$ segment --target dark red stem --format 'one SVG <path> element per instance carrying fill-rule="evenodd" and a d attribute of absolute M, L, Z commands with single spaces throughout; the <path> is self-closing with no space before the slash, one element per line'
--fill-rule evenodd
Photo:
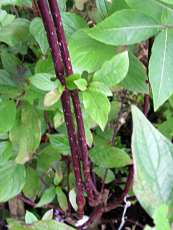
<path fill-rule="evenodd" d="M 92 203 L 93 199 L 92 180 L 91 178 L 90 163 L 88 155 L 88 151 L 85 133 L 84 125 L 83 120 L 80 103 L 78 92 L 77 90 L 73 90 L 75 91 L 71 91 L 71 95 L 73 103 L 75 114 L 78 131 L 78 140 L 82 157 L 83 168 L 84 170 L 84 174 L 86 185 L 86 189 L 88 196 L 89 202 Z M 68 50 L 67 44 L 63 27 L 59 8 L 56 0 L 48 0 L 56 29 L 59 45 L 67 76 L 72 75 L 73 73 L 71 61 Z"/>
<path fill-rule="evenodd" d="M 126 184 L 121 196 L 114 201 L 108 204 L 106 207 L 102 205 L 99 205 L 93 212 L 90 216 L 90 218 L 85 224 L 81 226 L 81 230 L 82 229 L 87 226 L 88 226 L 94 222 L 97 218 L 101 217 L 103 213 L 108 212 L 116 208 L 123 202 L 125 197 L 127 196 L 131 186 L 133 182 L 134 170 L 133 166 L 129 166 L 129 173 L 127 179 Z"/>
<path fill-rule="evenodd" d="M 62 105 L 64 113 L 65 120 L 68 136 L 69 144 L 71 149 L 71 153 L 73 162 L 74 172 L 76 180 L 77 195 L 77 199 L 78 211 L 79 215 L 82 216 L 85 203 L 85 200 L 83 194 L 83 188 L 80 169 L 80 165 L 78 155 L 76 136 L 74 127 L 72 114 L 70 106 L 70 94 L 66 87 L 62 95 L 61 100 Z M 58 40 L 51 15 L 50 15 L 48 6 L 46 0 L 38 0 L 37 2 L 43 21 L 45 29 L 47 33 L 48 40 L 51 51 L 55 69 L 56 75 L 57 77 L 63 85 L 65 85 L 64 72 L 64 67 L 59 48 L 58 44 Z"/>
<path fill-rule="evenodd" d="M 145 94 L 144 97 L 144 102 L 143 111 L 145 116 L 147 117 L 150 105 L 150 96 L 147 94 Z M 153 43 L 153 38 L 150 38 L 148 41 L 148 59 L 146 68 L 147 70 L 147 76 L 148 78 L 149 70 L 149 61 L 151 56 L 151 52 Z M 150 90 L 149 77 L 147 81 L 147 83 L 149 88 L 149 92 Z"/>

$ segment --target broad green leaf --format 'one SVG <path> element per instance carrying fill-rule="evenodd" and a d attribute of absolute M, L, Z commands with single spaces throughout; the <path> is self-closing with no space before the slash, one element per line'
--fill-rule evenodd
<path fill-rule="evenodd" d="M 168 207 L 165 205 L 161 205 L 159 208 L 158 206 L 153 216 L 155 225 L 156 225 L 157 230 L 171 230 L 171 229 L 168 218 Z"/>
<path fill-rule="evenodd" d="M 84 19 L 80 16 L 76 14 L 68 12 L 63 12 L 62 15 L 62 20 L 65 33 L 67 39 L 69 40 L 73 34 L 74 33 L 78 30 L 83 28 L 87 27 L 87 24 Z"/>
<path fill-rule="evenodd" d="M 173 117 L 169 117 L 167 120 L 159 124 L 157 124 L 157 127 L 162 134 L 171 140 L 173 136 Z"/>
<path fill-rule="evenodd" d="M 8 100 L 0 100 L 0 133 L 4 133 L 9 131 L 14 125 L 16 117 L 16 107 L 15 102 Z"/>
<path fill-rule="evenodd" d="M 77 79 L 79 80 L 75 80 L 74 83 L 77 87 L 79 90 L 84 91 L 86 90 L 87 86 L 87 81 L 84 79 Z"/>
<path fill-rule="evenodd" d="M 25 184 L 25 179 L 26 175 L 25 173 L 25 169 L 23 165 L 16 164 L 15 162 L 11 161 L 5 163 L 3 162 L 1 162 L 0 167 L 0 203 L 5 202 L 19 194 L 23 188 Z"/>
<path fill-rule="evenodd" d="M 37 74 L 36 74 L 30 78 L 30 80 L 32 84 L 33 85 L 37 88 L 44 91 L 50 91 L 55 89 L 59 87 L 60 86 L 60 82 L 57 80 L 55 75 L 53 74 L 43 73 L 39 73 Z"/>
<path fill-rule="evenodd" d="M 18 18 L 14 20 L 10 25 L 0 28 L 0 41 L 5 43 L 9 45 L 10 46 L 14 46 L 18 45 L 19 47 L 19 44 L 28 42 L 30 38 L 29 33 L 29 21 L 25 19 L 21 18 Z"/>
<path fill-rule="evenodd" d="M 59 86 L 59 87 L 51 91 L 45 95 L 44 100 L 44 106 L 47 107 L 54 105 L 60 98 L 64 90 L 64 86 L 60 85 Z"/>
<path fill-rule="evenodd" d="M 145 40 L 154 35 L 157 34 L 158 31 L 163 28 L 163 26 L 158 24 L 151 18 L 146 16 L 146 15 L 135 10 L 124 10 L 116 12 L 97 25 L 97 26 L 87 31 L 87 34 L 93 38 L 97 40 L 106 44 L 119 46 L 117 45 L 128 45 L 138 43 Z"/>
<path fill-rule="evenodd" d="M 34 18 L 31 23 L 30 26 L 30 32 L 33 36 L 39 45 L 43 54 L 46 54 L 49 47 L 48 44 L 46 33 L 41 18 Z"/>
<path fill-rule="evenodd" d="M 71 75 L 66 77 L 66 85 L 69 90 L 73 90 L 77 88 L 74 82 L 76 80 L 77 80 L 81 79 L 81 75 L 79 74 L 73 74 Z"/>
<path fill-rule="evenodd" d="M 0 69 L 0 87 L 6 86 L 11 87 L 15 87 L 16 85 L 12 78 L 11 77 L 11 76 L 6 70 L 2 69 Z"/>
<path fill-rule="evenodd" d="M 51 187 L 47 189 L 43 192 L 43 193 L 39 201 L 36 206 L 37 208 L 40 207 L 41 207 L 45 205 L 50 203 L 51 202 L 52 202 L 55 197 L 56 193 L 55 187 Z"/>
<path fill-rule="evenodd" d="M 112 96 L 112 93 L 108 86 L 103 83 L 104 82 L 97 81 L 93 81 L 89 83 L 89 89 L 90 91 L 94 91 L 99 92 L 105 95 L 106 96 Z"/>
<path fill-rule="evenodd" d="M 25 6 L 32 7 L 32 0 L 2 0 L 2 2 L 0 2 L 0 6 L 3 5 L 1 6 L 6 5 L 12 5 Z"/>
<path fill-rule="evenodd" d="M 70 149 L 68 141 L 67 136 L 63 134 L 51 134 L 53 135 L 49 135 L 49 139 L 52 146 L 54 148 L 60 153 L 64 154 L 68 154 L 70 151 Z"/>
<path fill-rule="evenodd" d="M 55 161 L 60 160 L 60 155 L 56 149 L 57 148 L 54 148 L 49 144 L 45 146 L 38 152 L 37 166 L 37 170 L 42 172 L 43 171 L 47 171 L 49 168 L 53 167 L 54 162 L 57 162 Z"/>
<path fill-rule="evenodd" d="M 71 191 L 70 189 L 69 196 L 69 200 L 74 210 L 77 211 L 78 209 L 78 207 L 76 201 L 76 193 L 74 189 L 72 189 Z"/>
<path fill-rule="evenodd" d="M 108 0 L 96 0 L 96 12 L 93 12 L 97 15 L 94 15 L 97 20 L 98 21 L 99 21 L 105 18 L 109 15 L 110 7 L 111 9 L 112 2 L 106 1 Z"/>
<path fill-rule="evenodd" d="M 84 71 L 88 71 L 89 73 L 93 72 L 97 70 L 101 67 L 103 63 L 113 57 L 115 53 L 114 48 L 112 47 L 96 41 L 87 35 L 85 32 L 89 30 L 85 30 L 81 31 L 81 30 L 75 33 L 71 38 L 69 42 L 69 46 L 70 54 L 71 57 L 74 70 L 75 73 L 81 73 Z"/>
<path fill-rule="evenodd" d="M 173 64 L 173 49 L 172 45 L 173 39 L 173 30 L 165 30 L 157 36 L 154 42 L 152 50 L 152 53 L 149 65 L 149 78 L 153 94 L 154 108 L 156 110 L 170 97 L 173 92 L 172 68 Z M 157 57 L 157 62 L 156 60 Z"/>
<path fill-rule="evenodd" d="M 55 73 L 54 67 L 52 59 L 50 55 L 49 54 L 46 58 L 45 56 L 40 58 L 36 64 L 35 67 L 35 74 L 42 73 L 56 74 Z"/>
<path fill-rule="evenodd" d="M 138 10 L 151 17 L 157 21 L 162 22 L 164 15 L 167 19 L 169 15 L 170 14 L 168 13 L 173 14 L 173 10 L 171 13 L 171 10 L 159 1 L 157 0 L 149 0 L 145 1 L 137 0 L 125 0 L 129 6 L 133 9 L 134 9 Z"/>
<path fill-rule="evenodd" d="M 28 104 L 24 104 L 21 109 L 18 113 L 17 118 L 15 124 L 13 128 L 10 132 L 10 139 L 12 143 L 14 151 L 15 151 L 17 155 L 16 160 L 17 163 L 23 164 L 31 159 L 36 149 L 39 145 L 41 137 L 41 123 L 38 114 L 32 106 Z"/>
<path fill-rule="evenodd" d="M 57 128 L 64 123 L 64 116 L 63 112 L 59 111 L 58 110 L 55 114 L 53 119 L 54 127 Z"/>
<path fill-rule="evenodd" d="M 169 205 L 172 199 L 173 181 L 173 146 L 170 141 L 163 136 L 159 131 L 155 129 L 152 125 L 146 118 L 140 110 L 134 106 L 132 107 L 133 123 L 132 148 L 133 157 L 135 173 L 134 171 L 134 184 L 133 188 L 138 200 L 146 211 L 152 216 L 158 207 L 162 205 Z"/>
<path fill-rule="evenodd" d="M 8 72 L 12 74 L 13 73 L 17 71 L 17 68 L 22 65 L 20 61 L 12 52 L 8 52 L 8 51 L 4 49 L 4 50 L 1 51 L 1 61 L 3 66 L 3 70 L 4 69 Z"/>
<path fill-rule="evenodd" d="M 6 26 L 13 22 L 15 20 L 15 16 L 12 14 L 7 13 L 5 10 L 0 9 L 0 28 L 4 26 Z"/>
<path fill-rule="evenodd" d="M 111 87 L 113 87 L 119 83 L 124 79 L 128 72 L 129 64 L 128 52 L 126 51 L 114 56 L 111 60 L 105 62 L 101 68 L 95 73 L 93 78 L 95 81 L 99 81 L 103 82 L 106 86 Z"/>
<path fill-rule="evenodd" d="M 51 209 L 49 210 L 43 215 L 42 220 L 52 220 L 53 219 L 53 215 L 54 211 L 55 210 Z"/>
<path fill-rule="evenodd" d="M 63 172 L 60 166 L 59 166 L 56 171 L 55 173 L 54 180 L 53 180 L 55 185 L 59 185 L 63 178 Z"/>
<path fill-rule="evenodd" d="M 68 209 L 68 205 L 67 198 L 65 194 L 61 188 L 62 187 L 56 187 L 56 193 L 58 202 L 61 209 L 65 211 Z"/>
<path fill-rule="evenodd" d="M 92 162 L 98 166 L 104 168 L 120 168 L 128 165 L 131 164 L 131 160 L 127 153 L 122 149 L 118 148 L 112 146 L 106 142 L 101 138 L 97 138 L 97 142 L 96 142 L 94 147 L 90 150 L 90 157 Z"/>
<path fill-rule="evenodd" d="M 35 222 L 34 224 L 30 225 L 25 225 L 17 221 L 12 219 L 8 219 L 8 224 L 9 230 L 44 230 L 42 229 L 47 230 L 76 230 L 70 226 L 67 225 L 63 223 L 60 223 L 54 220 L 46 220 Z"/>
<path fill-rule="evenodd" d="M 100 177 L 103 181 L 104 179 L 105 184 L 111 183 L 111 182 L 115 180 L 115 176 L 113 172 L 109 169 L 107 169 L 99 167 L 95 167 L 94 170 L 94 171 L 98 177 Z M 105 176 L 106 174 L 106 178 Z"/>
<path fill-rule="evenodd" d="M 12 146 L 10 142 L 8 141 L 0 141 L 0 162 L 7 161 L 13 156 L 12 150 Z"/>
<path fill-rule="evenodd" d="M 38 221 L 37 217 L 32 213 L 32 212 L 26 211 L 25 218 L 25 223 L 27 224 L 31 224 Z"/>
<path fill-rule="evenodd" d="M 88 90 L 82 93 L 84 107 L 86 111 L 93 120 L 99 125 L 102 130 L 104 130 L 105 127 L 108 120 L 108 116 L 110 111 L 110 103 L 107 97 L 103 94 L 99 92 L 95 91 Z"/>
<path fill-rule="evenodd" d="M 26 170 L 26 179 L 27 183 L 25 185 L 23 189 L 23 192 L 25 196 L 31 199 L 35 199 L 38 194 L 40 191 L 41 187 L 38 174 L 36 170 L 33 169 L 28 167 Z"/>
<path fill-rule="evenodd" d="M 160 1 L 165 3 L 168 4 L 173 4 L 173 0 L 160 0 Z"/>
<path fill-rule="evenodd" d="M 142 93 L 149 93 L 149 88 L 146 83 L 147 78 L 147 74 L 146 73 L 145 68 L 139 60 L 131 53 L 129 53 L 129 70 L 125 78 L 120 84 L 120 85 L 133 92 Z"/>

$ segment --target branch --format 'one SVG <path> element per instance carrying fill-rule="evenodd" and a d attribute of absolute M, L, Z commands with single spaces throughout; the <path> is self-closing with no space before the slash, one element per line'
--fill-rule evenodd
<path fill-rule="evenodd" d="M 93 204 L 92 203 L 94 199 L 93 197 L 92 182 L 91 174 L 90 165 L 88 154 L 88 150 L 86 140 L 84 125 L 83 120 L 80 103 L 78 92 L 77 90 L 73 90 L 75 91 L 71 91 L 71 95 L 73 103 L 75 114 L 78 131 L 78 140 L 82 157 L 83 168 L 84 170 L 84 175 L 86 183 L 86 190 L 88 195 L 89 203 Z M 60 12 L 57 2 L 58 1 L 52 0 L 48 0 L 50 7 L 50 8 L 54 22 L 58 39 L 60 49 L 67 76 L 72 75 L 73 73 L 72 66 L 69 54 L 66 40 L 63 28 Z"/>
<path fill-rule="evenodd" d="M 78 152 L 76 136 L 74 127 L 72 114 L 70 106 L 70 94 L 67 89 L 66 87 L 61 97 L 61 101 L 64 113 L 65 121 L 67 129 L 69 144 L 71 149 L 71 153 L 73 162 L 74 172 L 76 180 L 77 196 L 78 213 L 81 217 L 83 215 L 83 211 L 85 203 L 85 200 L 83 194 L 83 190 L 82 179 L 80 169 L 80 165 L 78 156 Z M 64 66 L 62 61 L 58 44 L 58 40 L 52 19 L 49 10 L 48 6 L 45 0 L 38 0 L 37 2 L 43 21 L 45 29 L 47 33 L 48 40 L 51 51 L 55 69 L 55 72 L 57 77 L 63 85 L 65 85 L 64 72 Z"/>

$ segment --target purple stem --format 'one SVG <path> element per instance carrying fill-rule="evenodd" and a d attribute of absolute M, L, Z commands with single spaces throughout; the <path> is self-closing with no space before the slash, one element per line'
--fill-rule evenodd
<path fill-rule="evenodd" d="M 91 224 L 100 217 L 101 217 L 103 213 L 109 212 L 114 209 L 118 207 L 124 200 L 125 197 L 127 196 L 131 186 L 133 182 L 134 170 L 133 166 L 129 166 L 129 173 L 127 179 L 126 184 L 121 196 L 110 203 L 105 207 L 104 205 L 99 205 L 91 214 L 89 219 L 86 223 L 81 226 L 80 225 L 81 229 L 82 229 L 87 226 Z"/>
<path fill-rule="evenodd" d="M 145 116 L 147 117 L 150 105 L 150 96 L 146 94 L 144 96 L 144 102 L 143 111 Z M 149 71 L 149 61 L 151 56 L 151 52 L 154 39 L 152 38 L 151 37 L 148 41 L 148 59 L 146 68 L 147 70 L 147 76 L 148 78 Z M 147 83 L 149 87 L 149 91 L 150 91 L 150 87 L 149 78 L 147 81 Z"/>
<path fill-rule="evenodd" d="M 74 127 L 72 114 L 70 106 L 70 94 L 66 87 L 61 97 L 61 101 L 64 113 L 65 121 L 68 135 L 69 145 L 70 145 L 73 164 L 75 177 L 76 179 L 77 197 L 78 213 L 81 217 L 83 215 L 83 211 L 85 203 L 85 200 L 83 194 L 83 188 L 81 174 L 80 169 L 80 165 L 78 155 L 77 143 L 75 131 Z M 48 6 L 46 0 L 38 0 L 37 2 L 43 21 L 45 29 L 47 33 L 48 40 L 51 51 L 55 69 L 55 72 L 57 77 L 63 85 L 65 85 L 64 72 L 64 66 L 62 61 L 58 44 L 58 40 L 51 15 L 50 15 Z"/>
<path fill-rule="evenodd" d="M 73 103 L 75 114 L 78 131 L 78 140 L 80 147 L 80 151 L 82 156 L 82 160 L 84 172 L 84 175 L 86 183 L 86 190 L 88 195 L 89 203 L 91 203 L 91 205 L 94 199 L 93 197 L 92 180 L 91 176 L 90 163 L 88 155 L 88 150 L 85 133 L 84 125 L 83 120 L 80 103 L 78 92 L 77 90 L 73 90 L 75 91 L 71 91 L 71 95 Z M 52 0 L 48 0 L 56 29 L 60 49 L 62 56 L 62 57 L 66 71 L 67 76 L 72 75 L 73 73 L 72 66 L 68 50 L 68 48 L 62 23 L 60 12 L 57 2 L 58 1 Z"/>

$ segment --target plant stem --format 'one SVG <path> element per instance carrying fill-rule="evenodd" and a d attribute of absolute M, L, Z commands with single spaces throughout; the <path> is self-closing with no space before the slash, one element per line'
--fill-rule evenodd
<path fill-rule="evenodd" d="M 77 199 L 78 211 L 79 216 L 82 216 L 85 203 L 85 200 L 83 194 L 83 188 L 81 174 L 80 169 L 80 165 L 78 156 L 78 152 L 76 136 L 74 127 L 72 114 L 70 106 L 70 94 L 66 87 L 61 97 L 61 101 L 64 113 L 65 120 L 68 136 L 69 144 L 71 149 L 71 153 L 73 162 L 74 172 L 76 180 L 77 195 Z M 50 46 L 56 74 L 57 77 L 63 85 L 65 85 L 64 72 L 64 66 L 62 61 L 58 44 L 58 41 L 53 22 L 51 15 L 50 15 L 48 6 L 45 0 L 38 0 L 37 2 L 43 21 L 45 29 L 47 33 L 48 41 Z"/>
<path fill-rule="evenodd" d="M 82 157 L 82 161 L 83 165 L 84 175 L 86 183 L 86 189 L 88 196 L 89 202 L 92 203 L 93 199 L 92 180 L 91 178 L 90 163 L 88 155 L 88 150 L 85 133 L 84 125 L 83 120 L 80 103 L 78 92 L 77 90 L 73 90 L 75 91 L 71 91 L 71 95 L 75 113 L 76 120 L 78 131 L 78 141 L 80 146 L 80 150 Z M 48 0 L 50 7 L 50 8 L 54 22 L 56 29 L 59 45 L 67 76 L 72 75 L 73 73 L 72 66 L 69 54 L 66 40 L 63 28 L 60 12 L 57 2 L 58 1 L 52 0 Z"/>
<path fill-rule="evenodd" d="M 104 205 L 99 205 L 93 212 L 90 216 L 90 218 L 85 224 L 81 226 L 81 230 L 82 229 L 87 226 L 91 224 L 95 221 L 100 217 L 101 217 L 103 213 L 109 212 L 114 209 L 118 207 L 123 201 L 124 199 L 128 194 L 130 188 L 133 182 L 133 178 L 134 172 L 133 166 L 129 166 L 129 173 L 127 179 L 126 184 L 121 196 L 114 201 L 110 203 L 105 207 Z"/>
<path fill-rule="evenodd" d="M 149 109 L 150 103 L 150 96 L 146 94 L 144 96 L 144 104 L 143 111 L 145 116 L 147 117 Z M 151 52 L 153 43 L 153 38 L 150 38 L 148 41 L 148 59 L 146 69 L 147 67 L 147 76 L 148 78 L 149 70 L 149 61 L 151 56 Z M 149 78 L 147 83 L 149 87 L 149 91 L 150 91 Z"/>

